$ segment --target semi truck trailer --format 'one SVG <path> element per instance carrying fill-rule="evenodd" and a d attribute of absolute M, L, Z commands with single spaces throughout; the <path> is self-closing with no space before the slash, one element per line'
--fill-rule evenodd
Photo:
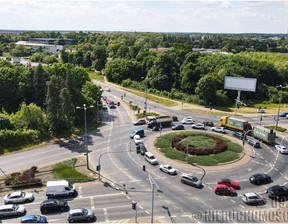
<path fill-rule="evenodd" d="M 226 116 L 222 116 L 220 120 L 220 124 L 219 125 L 226 128 L 241 131 L 247 131 L 252 129 L 252 127 L 250 123 L 248 121 L 237 118 Z"/>
<path fill-rule="evenodd" d="M 274 129 L 269 129 L 262 126 L 254 126 L 253 128 L 252 135 L 256 138 L 262 140 L 262 141 L 267 143 L 271 143 L 275 142 L 276 133 L 272 130 Z"/>

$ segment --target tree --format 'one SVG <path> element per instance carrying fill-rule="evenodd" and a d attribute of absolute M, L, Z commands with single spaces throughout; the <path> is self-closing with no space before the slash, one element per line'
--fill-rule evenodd
<path fill-rule="evenodd" d="M 69 52 L 66 51 L 66 48 L 62 48 L 64 49 L 60 50 L 60 54 L 63 65 L 64 64 L 69 62 Z"/>
<path fill-rule="evenodd" d="M 61 110 L 61 101 L 58 81 L 55 75 L 53 75 L 50 80 L 50 81 L 47 82 L 47 92 L 45 104 L 46 106 L 46 112 L 50 130 L 56 137 L 59 131 L 60 118 Z"/>
<path fill-rule="evenodd" d="M 83 67 L 87 68 L 91 66 L 92 64 L 91 54 L 89 50 L 88 53 L 87 51 L 84 55 L 83 63 Z"/>
<path fill-rule="evenodd" d="M 209 75 L 207 75 L 203 77 L 198 81 L 197 86 L 195 90 L 196 94 L 198 95 L 200 99 L 204 101 L 205 105 L 209 105 L 210 101 L 213 104 L 215 102 L 216 90 L 213 78 Z"/>
<path fill-rule="evenodd" d="M 41 107 L 44 105 L 46 94 L 47 88 L 46 83 L 49 79 L 49 75 L 44 69 L 41 63 L 36 68 L 34 72 L 34 87 L 35 91 L 34 100 L 35 104 Z"/>
<path fill-rule="evenodd" d="M 94 48 L 93 53 L 93 61 L 94 59 L 93 65 L 96 70 L 102 72 L 102 71 L 105 67 L 107 60 L 108 55 L 106 51 L 106 47 L 102 45 L 98 45 Z"/>
<path fill-rule="evenodd" d="M 60 120 L 60 124 L 59 126 L 65 130 L 70 130 L 74 122 L 74 116 L 75 108 L 72 102 L 70 93 L 67 87 L 66 86 L 60 90 L 60 101 L 61 101 L 60 105 L 61 109 Z"/>

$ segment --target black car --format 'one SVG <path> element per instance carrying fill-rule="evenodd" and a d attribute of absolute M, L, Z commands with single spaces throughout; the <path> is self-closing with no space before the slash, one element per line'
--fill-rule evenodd
<path fill-rule="evenodd" d="M 203 121 L 203 123 L 204 125 L 214 127 L 214 123 L 211 121 Z"/>
<path fill-rule="evenodd" d="M 178 117 L 176 116 L 172 116 L 172 120 L 174 121 L 178 121 Z"/>
<path fill-rule="evenodd" d="M 172 130 L 184 130 L 184 126 L 181 124 L 177 124 L 173 126 L 172 125 Z"/>
<path fill-rule="evenodd" d="M 234 131 L 233 136 L 240 139 L 241 140 L 245 139 L 244 138 L 244 136 L 246 141 L 246 135 L 244 133 L 240 132 L 235 132 Z"/>
<path fill-rule="evenodd" d="M 251 183 L 259 185 L 259 184 L 268 183 L 272 182 L 272 180 L 270 176 L 266 174 L 258 174 L 260 173 L 252 175 L 249 179 Z"/>
<path fill-rule="evenodd" d="M 252 139 L 248 139 L 247 142 L 248 144 L 256 148 L 260 148 L 260 142 L 258 140 Z"/>
<path fill-rule="evenodd" d="M 270 198 L 275 198 L 283 196 L 288 196 L 288 188 L 284 186 L 275 185 L 269 188 L 268 189 L 266 193 L 267 193 Z"/>
<path fill-rule="evenodd" d="M 147 152 L 147 150 L 144 144 L 143 143 L 141 144 L 140 142 L 139 146 L 138 144 L 136 149 L 138 154 L 140 153 L 140 154 L 144 156 L 145 152 Z"/>
<path fill-rule="evenodd" d="M 40 211 L 43 213 L 51 212 L 56 211 L 60 211 L 62 212 L 68 209 L 69 208 L 68 204 L 66 200 L 49 199 L 44 201 L 43 201 L 40 206 Z"/>

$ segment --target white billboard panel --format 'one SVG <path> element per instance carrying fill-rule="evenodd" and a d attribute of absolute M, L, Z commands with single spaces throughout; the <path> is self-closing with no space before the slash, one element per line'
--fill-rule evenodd
<path fill-rule="evenodd" d="M 257 79 L 251 78 L 233 77 L 225 76 L 224 89 L 236 90 L 245 91 L 249 91 L 254 92 L 256 91 L 256 87 Z"/>

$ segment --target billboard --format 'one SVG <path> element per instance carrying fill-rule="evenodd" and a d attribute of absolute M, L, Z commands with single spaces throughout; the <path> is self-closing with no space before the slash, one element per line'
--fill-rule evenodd
<path fill-rule="evenodd" d="M 247 91 L 254 92 L 256 91 L 256 87 L 257 79 L 251 78 L 233 77 L 225 76 L 224 85 L 224 89 L 236 90 L 241 91 Z"/>

